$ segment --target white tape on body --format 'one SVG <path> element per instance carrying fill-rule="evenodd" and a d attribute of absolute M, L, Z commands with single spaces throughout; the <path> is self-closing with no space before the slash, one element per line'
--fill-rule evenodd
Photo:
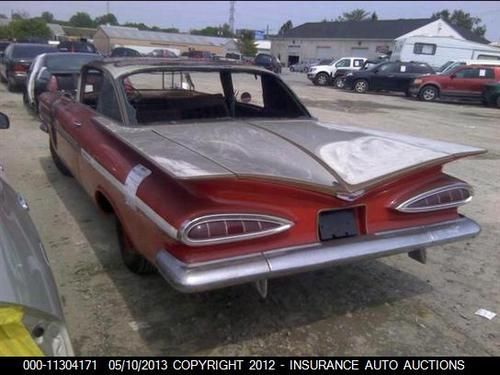
<path fill-rule="evenodd" d="M 136 207 L 136 197 L 138 188 L 145 178 L 151 174 L 152 171 L 140 164 L 133 167 L 127 176 L 125 183 L 126 200 L 126 204 L 134 208 Z"/>

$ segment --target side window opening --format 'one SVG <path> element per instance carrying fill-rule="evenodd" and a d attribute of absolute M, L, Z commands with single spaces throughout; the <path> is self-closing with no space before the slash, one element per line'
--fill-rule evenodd
<path fill-rule="evenodd" d="M 424 43 L 415 43 L 414 46 L 414 51 L 413 49 L 414 54 L 431 55 L 435 55 L 437 46 L 436 44 Z"/>

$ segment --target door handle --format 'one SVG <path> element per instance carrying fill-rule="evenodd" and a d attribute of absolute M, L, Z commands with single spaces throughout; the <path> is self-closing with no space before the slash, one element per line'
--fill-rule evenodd
<path fill-rule="evenodd" d="M 75 120 L 74 122 L 73 120 L 73 126 L 76 127 L 81 127 L 82 125 L 83 124 L 79 121 Z"/>

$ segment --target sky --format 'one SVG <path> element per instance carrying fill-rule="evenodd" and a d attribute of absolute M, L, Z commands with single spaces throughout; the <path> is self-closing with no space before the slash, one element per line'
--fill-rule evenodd
<path fill-rule="evenodd" d="M 486 38 L 492 41 L 500 41 L 500 1 L 331 1 L 235 1 L 235 29 L 244 28 L 264 30 L 269 26 L 270 33 L 276 33 L 282 24 L 290 19 L 295 27 L 306 22 L 319 22 L 325 18 L 333 19 L 345 12 L 360 7 L 370 12 L 376 11 L 379 19 L 418 18 L 428 18 L 434 12 L 444 9 L 461 9 L 481 19 L 487 28 Z M 120 23 L 131 22 L 142 22 L 150 26 L 175 27 L 183 32 L 195 28 L 202 28 L 206 26 L 217 26 L 229 21 L 229 1 L 109 1 L 110 12 L 114 14 Z M 0 12 L 10 16 L 10 11 L 24 10 L 32 17 L 39 16 L 44 10 L 53 13 L 56 19 L 67 20 L 78 11 L 88 12 L 92 17 L 106 14 L 106 1 L 1 1 Z"/>

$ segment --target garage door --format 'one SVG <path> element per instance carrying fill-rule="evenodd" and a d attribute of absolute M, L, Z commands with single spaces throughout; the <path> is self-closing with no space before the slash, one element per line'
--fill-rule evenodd
<path fill-rule="evenodd" d="M 323 59 L 331 58 L 333 56 L 332 49 L 331 47 L 325 47 L 317 46 L 316 49 L 316 58 Z"/>

